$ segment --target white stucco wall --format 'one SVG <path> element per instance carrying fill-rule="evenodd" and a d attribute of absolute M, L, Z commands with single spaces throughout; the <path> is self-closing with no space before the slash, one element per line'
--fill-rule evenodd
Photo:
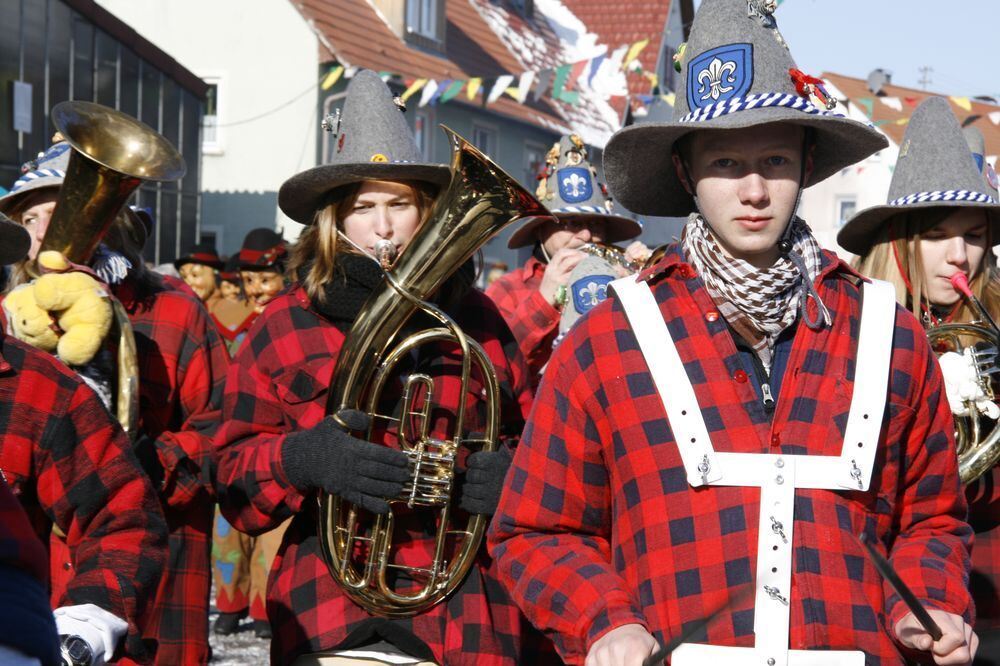
<path fill-rule="evenodd" d="M 847 168 L 805 191 L 799 208 L 800 216 L 808 222 L 818 240 L 823 247 L 835 251 L 847 260 L 853 256 L 841 248 L 835 240 L 841 225 L 838 216 L 838 202 L 842 199 L 854 198 L 857 212 L 869 207 L 885 203 L 892 175 L 892 170 L 898 157 L 899 146 L 890 140 L 889 147 L 859 163 Z M 852 104 L 847 116 L 863 122 L 869 120 Z M 844 98 L 843 94 L 831 85 L 831 94 L 840 99 Z M 841 105 L 837 110 L 843 114 L 845 108 Z"/>
<path fill-rule="evenodd" d="M 289 0 L 96 0 L 100 4 L 203 79 L 219 84 L 219 150 L 203 154 L 202 189 L 204 193 L 234 193 L 247 195 L 233 198 L 243 205 L 267 205 L 275 210 L 269 218 L 295 237 L 299 226 L 281 215 L 273 203 L 274 194 L 286 178 L 316 164 L 318 51 L 317 38 Z M 205 229 L 227 222 L 202 216 L 202 224 Z M 225 237 L 223 252 L 242 239 Z"/>

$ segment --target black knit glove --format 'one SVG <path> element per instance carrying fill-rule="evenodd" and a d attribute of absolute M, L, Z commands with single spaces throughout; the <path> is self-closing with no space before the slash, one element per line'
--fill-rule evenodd
<path fill-rule="evenodd" d="M 467 467 L 459 501 L 459 506 L 470 514 L 491 515 L 495 513 L 498 505 L 506 474 L 512 460 L 511 454 L 505 445 L 494 451 L 480 451 L 470 454 L 467 459 Z"/>
<path fill-rule="evenodd" d="M 286 436 L 282 449 L 282 463 L 286 476 L 293 486 L 304 492 L 320 489 L 377 514 L 385 514 L 390 510 L 386 500 L 399 495 L 405 482 L 410 478 L 407 456 L 400 451 L 356 438 L 348 434 L 332 418 L 325 418 L 313 428 Z M 366 430 L 367 416 L 361 412 L 345 410 L 340 416 L 355 431 Z"/>

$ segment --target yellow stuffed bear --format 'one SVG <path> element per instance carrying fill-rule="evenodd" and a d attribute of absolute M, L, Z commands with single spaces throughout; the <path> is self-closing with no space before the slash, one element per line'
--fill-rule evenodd
<path fill-rule="evenodd" d="M 59 358 L 69 365 L 85 365 L 94 357 L 111 326 L 113 313 L 110 301 L 103 285 L 89 274 L 69 271 L 46 273 L 30 284 L 20 286 L 7 295 L 3 304 L 7 311 L 13 335 L 23 341 L 48 352 L 56 351 Z M 71 266 L 59 252 L 49 252 L 39 254 L 39 264 L 50 271 L 64 271 Z M 53 318 L 62 331 L 61 335 L 52 329 Z"/>

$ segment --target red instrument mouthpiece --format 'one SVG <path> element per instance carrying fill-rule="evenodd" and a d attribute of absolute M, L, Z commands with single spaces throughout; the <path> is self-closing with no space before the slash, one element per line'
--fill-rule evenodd
<path fill-rule="evenodd" d="M 972 297 L 973 295 L 970 289 L 967 276 L 964 273 L 960 272 L 951 276 L 950 281 L 955 289 L 967 297 Z"/>

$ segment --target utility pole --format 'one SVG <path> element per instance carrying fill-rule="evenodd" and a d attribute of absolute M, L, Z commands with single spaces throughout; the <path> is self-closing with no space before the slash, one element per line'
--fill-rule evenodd
<path fill-rule="evenodd" d="M 926 66 L 918 68 L 918 70 L 922 76 L 918 82 L 922 87 L 926 91 L 928 87 L 932 82 L 932 81 L 929 75 L 934 71 L 932 67 Z"/>

